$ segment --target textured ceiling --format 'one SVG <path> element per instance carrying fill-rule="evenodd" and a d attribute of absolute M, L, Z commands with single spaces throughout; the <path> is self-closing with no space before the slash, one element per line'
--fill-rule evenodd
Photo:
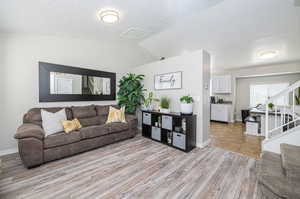
<path fill-rule="evenodd" d="M 213 54 L 214 69 L 217 70 L 274 63 L 288 62 L 300 59 L 300 7 L 295 6 L 295 0 L 175 0 L 100 0 L 90 0 L 86 1 L 78 0 L 28 0 L 24 1 L 16 0 L 1 0 L 0 9 L 0 32 L 27 33 L 42 34 L 104 40 L 117 43 L 122 39 L 144 48 L 157 59 L 162 56 L 167 57 L 178 55 L 183 53 L 204 48 Z M 121 19 L 117 24 L 109 25 L 98 21 L 96 14 L 101 8 L 114 8 L 120 11 Z M 257 51 L 273 49 L 279 51 L 279 56 L 274 59 L 263 61 L 256 58 Z"/>
<path fill-rule="evenodd" d="M 161 32 L 141 42 L 140 45 L 156 56 L 161 56 L 168 57 L 203 48 L 209 51 L 213 56 L 214 70 L 232 69 L 238 67 L 243 67 L 295 61 L 300 59 L 300 7 L 294 6 L 293 0 L 253 0 L 249 1 L 233 0 L 227 0 L 211 8 L 187 17 Z M 264 60 L 258 59 L 257 52 L 263 50 L 271 50 L 279 50 L 279 54 L 275 59 Z"/>
<path fill-rule="evenodd" d="M 41 34 L 64 35 L 77 37 L 100 38 L 115 40 L 121 39 L 120 35 L 123 35 L 122 39 L 141 40 L 146 38 L 159 32 L 183 17 L 210 7 L 223 0 L 162 0 L 112 0 L 89 0 L 85 1 L 81 0 L 28 0 L 24 1 L 16 0 L 1 0 L 0 9 L 0 31 L 5 32 L 17 32 Z M 111 9 L 111 8 L 119 10 L 120 14 L 120 21 L 116 24 L 105 24 L 97 19 L 97 11 L 106 8 Z M 138 38 L 135 32 L 133 36 L 124 33 L 133 28 L 144 32 Z"/>

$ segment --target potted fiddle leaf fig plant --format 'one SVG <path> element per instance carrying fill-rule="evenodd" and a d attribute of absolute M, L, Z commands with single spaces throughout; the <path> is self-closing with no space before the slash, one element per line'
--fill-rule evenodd
<path fill-rule="evenodd" d="M 159 102 L 159 99 L 155 98 L 153 92 L 149 92 L 147 97 L 147 94 L 142 105 L 142 109 L 145 110 L 151 110 L 149 111 L 153 110 L 153 102 Z"/>
<path fill-rule="evenodd" d="M 160 112 L 164 113 L 168 113 L 172 112 L 170 110 L 170 99 L 166 97 L 162 97 L 160 101 Z"/>
<path fill-rule="evenodd" d="M 192 114 L 193 112 L 193 103 L 194 101 L 192 97 L 188 95 L 187 96 L 183 96 L 180 98 L 181 106 L 181 113 L 184 114 Z"/>
<path fill-rule="evenodd" d="M 137 113 L 136 112 L 137 107 L 141 105 L 141 104 L 144 99 L 144 94 L 143 94 L 145 90 L 143 85 L 142 82 L 144 78 L 144 75 L 138 74 L 128 73 L 128 74 L 122 77 L 119 82 L 119 90 L 117 94 L 118 103 L 120 107 L 125 106 L 126 108 L 126 113 L 133 114 Z"/>

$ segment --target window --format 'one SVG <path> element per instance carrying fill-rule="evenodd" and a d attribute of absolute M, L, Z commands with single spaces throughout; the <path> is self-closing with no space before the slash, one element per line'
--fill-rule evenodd
<path fill-rule="evenodd" d="M 285 89 L 289 86 L 289 83 L 279 83 L 275 84 L 260 84 L 250 85 L 250 105 L 251 107 L 255 107 L 258 104 L 265 104 L 266 101 L 271 97 L 272 97 Z M 289 99 L 288 95 L 286 96 L 284 96 L 276 100 L 275 103 L 277 105 L 288 105 Z"/>

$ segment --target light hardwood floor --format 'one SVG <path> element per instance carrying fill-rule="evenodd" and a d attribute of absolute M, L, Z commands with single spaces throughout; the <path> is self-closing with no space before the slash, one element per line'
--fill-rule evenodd
<path fill-rule="evenodd" d="M 236 152 L 258 159 L 260 159 L 261 149 L 261 143 L 264 138 L 262 137 L 247 135 L 244 134 L 245 130 L 245 126 L 244 124 L 240 122 L 234 123 L 228 123 L 211 122 L 211 140 L 212 140 L 211 144 L 214 146 L 223 148 L 231 151 Z"/>
<path fill-rule="evenodd" d="M 242 155 L 211 146 L 201 149 L 197 148 L 188 154 L 142 137 L 139 135 L 133 139 L 128 140 L 57 161 L 52 162 L 30 170 L 24 168 L 17 154 L 2 157 L 4 170 L 0 177 L 0 199 L 13 198 L 34 198 L 39 199 L 56 198 L 149 198 L 153 199 L 166 198 L 188 198 L 205 199 L 218 198 L 223 199 L 246 198 L 259 198 L 260 195 L 257 190 L 257 180 L 254 170 L 256 163 L 255 159 Z"/>

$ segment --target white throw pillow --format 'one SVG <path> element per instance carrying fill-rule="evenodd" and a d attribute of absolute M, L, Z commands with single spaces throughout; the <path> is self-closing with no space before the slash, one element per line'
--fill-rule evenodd
<path fill-rule="evenodd" d="M 65 109 L 63 109 L 55 113 L 52 113 L 42 109 L 41 112 L 42 121 L 42 125 L 46 135 L 47 136 L 55 133 L 64 131 L 63 126 L 61 122 L 63 120 L 67 120 L 66 112 Z"/>

